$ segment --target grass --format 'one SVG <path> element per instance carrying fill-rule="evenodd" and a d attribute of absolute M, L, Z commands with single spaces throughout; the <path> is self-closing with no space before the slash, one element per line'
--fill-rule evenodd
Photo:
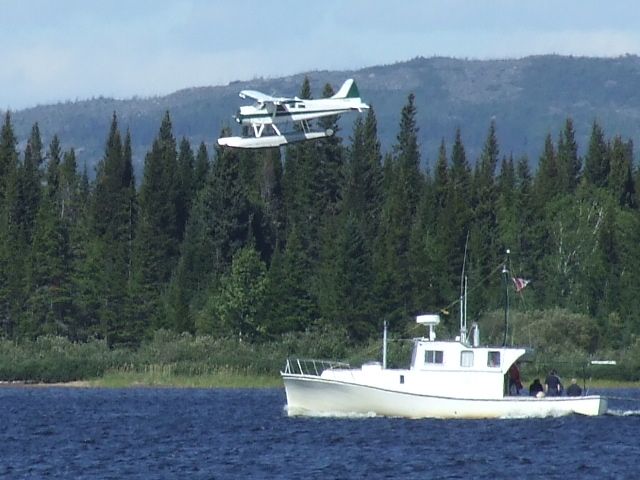
<path fill-rule="evenodd" d="M 281 388 L 283 384 L 280 376 L 270 375 L 247 374 L 229 370 L 197 375 L 184 375 L 172 373 L 166 366 L 152 366 L 145 372 L 135 372 L 123 370 L 113 370 L 106 372 L 103 376 L 80 382 L 78 386 L 86 387 L 107 388 L 167 387 L 174 388 Z M 602 389 L 633 388 L 640 388 L 640 381 L 627 381 L 604 379 L 587 379 L 586 384 L 589 389 L 595 388 Z M 582 387 L 582 379 L 578 379 L 578 384 Z M 525 380 L 525 391 L 528 385 Z M 71 382 L 70 386 L 77 382 Z"/>
<path fill-rule="evenodd" d="M 621 380 L 601 379 L 587 379 L 586 383 L 589 388 L 601 388 L 605 389 L 612 388 L 640 388 L 640 381 L 625 381 Z M 582 386 L 582 379 L 577 379 L 580 386 Z"/>
<path fill-rule="evenodd" d="M 110 370 L 102 376 L 89 381 L 90 386 L 108 388 L 146 387 L 208 388 L 267 388 L 282 387 L 282 382 L 279 376 L 271 375 L 248 374 L 226 369 L 221 369 L 215 372 L 196 375 L 175 374 L 170 365 L 150 365 L 142 372 L 120 369 Z"/>

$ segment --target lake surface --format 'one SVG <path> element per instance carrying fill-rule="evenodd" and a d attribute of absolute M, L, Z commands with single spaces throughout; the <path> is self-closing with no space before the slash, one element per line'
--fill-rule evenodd
<path fill-rule="evenodd" d="M 286 401 L 283 389 L 232 390 L 168 389 L 95 389 L 0 387 L 0 411 L 3 417 L 0 432 L 0 478 L 107 478 L 162 478 L 215 479 L 238 478 L 350 479 L 400 478 L 405 479 L 467 479 L 534 478 L 639 479 L 640 440 L 640 389 L 593 390 L 611 396 L 608 415 L 592 418 L 576 416 L 539 419 L 481 420 L 411 420 L 387 418 L 288 418 L 284 409 Z"/>

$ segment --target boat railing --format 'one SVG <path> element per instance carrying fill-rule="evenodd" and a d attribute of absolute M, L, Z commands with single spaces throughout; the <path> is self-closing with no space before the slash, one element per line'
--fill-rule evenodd
<path fill-rule="evenodd" d="M 288 374 L 294 374 L 320 376 L 324 370 L 342 369 L 349 369 L 350 365 L 347 363 L 335 361 L 311 359 L 293 358 L 287 358 L 285 368 L 283 373 Z"/>

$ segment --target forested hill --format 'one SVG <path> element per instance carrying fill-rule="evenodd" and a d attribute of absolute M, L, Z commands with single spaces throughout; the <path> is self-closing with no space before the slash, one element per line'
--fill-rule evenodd
<path fill-rule="evenodd" d="M 443 312 L 442 333 L 454 333 L 462 263 L 471 285 L 469 312 L 481 325 L 487 342 L 503 341 L 503 330 L 491 331 L 492 312 L 500 307 L 509 278 L 500 274 L 505 264 L 512 275 L 532 281 L 512 302 L 512 312 L 524 320 L 509 332 L 510 341 L 577 357 L 615 350 L 640 362 L 640 308 L 637 277 L 640 266 L 640 170 L 633 164 L 636 109 L 615 106 L 638 101 L 630 85 L 637 59 L 591 60 L 544 57 L 511 62 L 469 62 L 435 59 L 355 72 L 376 108 L 352 118 L 352 138 L 332 137 L 276 149 L 249 150 L 221 149 L 183 137 L 185 127 L 208 123 L 214 111 L 233 111 L 239 86 L 181 92 L 155 101 L 93 101 L 4 115 L 0 129 L 0 339 L 21 341 L 56 335 L 75 342 L 99 338 L 110 346 L 139 345 L 159 331 L 240 340 L 243 344 L 286 343 L 305 332 L 316 332 L 335 346 L 330 356 L 341 356 L 347 347 L 376 337 L 385 319 L 394 333 L 412 335 L 417 312 Z M 314 85 L 300 77 L 272 82 L 301 95 L 332 95 L 332 86 L 350 73 L 312 74 Z M 541 151 L 536 169 L 521 149 L 507 145 L 508 132 L 520 132 L 515 119 L 530 129 L 546 118 L 558 125 L 539 127 L 541 136 L 525 146 Z M 78 158 L 80 137 L 94 141 L 97 161 L 94 179 L 86 175 Z M 136 144 L 145 166 L 134 176 L 133 153 Z M 335 117 L 319 120 L 320 129 L 338 129 Z M 448 138 L 430 137 L 439 118 Z M 612 114 L 594 123 L 595 106 Z M 41 133 L 47 123 L 59 132 L 50 138 Z M 380 142 L 383 129 L 392 140 L 384 150 Z M 426 157 L 435 158 L 427 172 L 419 163 Z M 73 115 L 74 110 L 90 112 L 97 106 L 95 116 Z M 205 92 L 218 94 L 217 102 L 202 99 Z M 25 134 L 23 125 L 28 112 L 33 123 Z M 562 87 L 556 77 L 564 68 Z M 530 99 L 544 97 L 545 106 Z"/>
<path fill-rule="evenodd" d="M 491 119 L 495 119 L 502 154 L 527 155 L 533 167 L 537 164 L 547 134 L 559 131 L 567 117 L 573 118 L 580 154 L 585 152 L 593 121 L 597 120 L 607 134 L 617 134 L 635 141 L 640 133 L 640 58 L 636 56 L 613 58 L 583 58 L 548 55 L 509 60 L 465 60 L 446 58 L 418 58 L 411 61 L 350 71 L 325 71 L 309 72 L 313 97 L 320 97 L 324 84 L 329 83 L 336 89 L 347 76 L 356 78 L 363 98 L 375 107 L 382 149 L 388 150 L 397 136 L 399 113 L 409 93 L 414 92 L 423 162 L 433 165 L 441 139 L 452 142 L 456 127 L 460 127 L 470 163 L 476 163 Z M 115 110 L 123 129 L 130 128 L 135 170 L 140 173 L 145 153 L 149 150 L 164 112 L 170 111 L 176 138 L 186 136 L 194 145 L 203 141 L 210 147 L 226 123 L 237 129 L 231 118 L 242 101 L 237 95 L 239 90 L 249 88 L 285 95 L 298 95 L 305 73 L 289 77 L 233 82 L 229 85 L 192 88 L 161 97 L 120 100 L 102 98 L 49 105 L 13 112 L 12 119 L 17 137 L 23 141 L 27 138 L 33 124 L 38 121 L 45 145 L 57 133 L 64 148 L 75 147 L 79 165 L 87 164 L 90 176 L 104 152 L 105 134 Z M 342 120 L 343 136 L 348 137 L 355 117 L 346 114 Z"/>
<path fill-rule="evenodd" d="M 626 124 L 605 132 L 599 122 L 591 123 L 586 141 L 577 141 L 575 122 L 565 118 L 535 146 L 544 152 L 536 169 L 517 150 L 512 158 L 499 136 L 510 124 L 482 113 L 477 128 L 483 130 L 481 149 L 472 166 L 467 132 L 475 120 L 459 118 L 461 130 L 438 146 L 437 160 L 427 172 L 419 164 L 426 155 L 418 136 L 430 130 L 416 99 L 440 94 L 408 93 L 398 82 L 392 95 L 365 85 L 381 105 L 396 113 L 387 121 L 396 136 L 386 155 L 380 147 L 377 109 L 355 117 L 352 139 L 332 137 L 276 149 L 244 150 L 214 148 L 181 137 L 179 124 L 203 114 L 194 98 L 191 109 L 176 110 L 159 101 L 158 121 L 139 124 L 153 140 L 145 152 L 143 174 L 134 175 L 132 145 L 144 135 L 133 127 L 134 114 L 103 101 L 109 124 L 103 130 L 86 119 L 70 125 L 61 117 L 46 120 L 60 127 L 60 134 L 43 140 L 37 117 L 27 135 L 16 132 L 13 115 L 5 114 L 0 131 L 0 339 L 22 341 L 54 334 L 74 342 L 100 338 L 110 346 L 139 345 L 159 332 L 187 333 L 248 343 L 277 342 L 291 354 L 291 338 L 313 331 L 336 347 L 330 356 L 341 356 L 347 347 L 376 337 L 385 319 L 394 333 L 411 335 L 416 313 L 443 312 L 442 330 L 454 333 L 462 261 L 472 287 L 468 310 L 481 325 L 488 344 L 503 336 L 491 330 L 491 313 L 499 307 L 510 278 L 499 274 L 505 264 L 514 276 L 532 281 L 514 300 L 511 311 L 523 320 L 508 333 L 513 342 L 577 357 L 615 350 L 634 359 L 633 378 L 640 370 L 640 308 L 636 272 L 640 271 L 640 223 L 639 170 L 633 165 L 634 143 L 624 136 Z M 73 150 L 60 145 L 78 133 L 76 127 L 101 147 L 94 179 L 87 178 Z M 404 65 L 407 72 L 425 63 L 424 85 L 437 85 L 433 60 Z M 310 82 L 291 78 L 292 89 L 299 80 L 301 98 L 313 92 Z M 319 120 L 320 129 L 338 129 L 335 117 Z M 374 69 L 359 74 L 382 82 L 383 74 Z M 322 359 L 327 352 L 310 350 L 299 353 Z M 411 88 L 411 76 L 398 73 L 390 78 L 401 78 Z M 563 102 L 576 90 L 567 85 Z M 504 262 L 505 249 L 511 249 L 511 262 Z M 323 95 L 331 95 L 331 85 L 324 85 Z M 176 95 L 197 97 L 197 90 Z"/>

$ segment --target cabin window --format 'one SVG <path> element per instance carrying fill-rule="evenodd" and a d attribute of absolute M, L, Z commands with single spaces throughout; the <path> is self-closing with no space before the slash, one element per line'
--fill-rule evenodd
<path fill-rule="evenodd" d="M 443 351 L 436 351 L 426 350 L 425 353 L 425 363 L 430 364 L 442 364 L 443 362 Z"/>
<path fill-rule="evenodd" d="M 282 105 L 277 105 L 276 108 L 276 112 L 279 113 L 286 113 L 286 110 L 284 106 Z"/>
<path fill-rule="evenodd" d="M 474 361 L 474 352 L 472 351 L 463 351 L 461 352 L 460 365 L 462 367 L 473 367 Z"/>
<path fill-rule="evenodd" d="M 488 357 L 487 366 L 492 367 L 499 367 L 500 365 L 500 352 L 498 351 L 489 351 L 488 353 Z"/>
<path fill-rule="evenodd" d="M 404 379 L 405 381 L 404 375 L 400 375 L 400 384 L 404 384 Z"/>

